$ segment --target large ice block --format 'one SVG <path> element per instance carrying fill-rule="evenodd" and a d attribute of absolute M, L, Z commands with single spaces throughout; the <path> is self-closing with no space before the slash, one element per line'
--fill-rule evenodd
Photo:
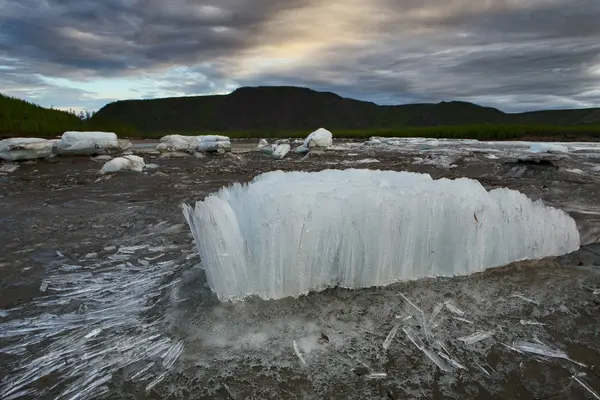
<path fill-rule="evenodd" d="M 50 157 L 52 154 L 52 149 L 55 141 L 38 138 L 10 138 L 8 139 L 0 140 L 0 158 L 9 161 L 19 161 Z"/>
<path fill-rule="evenodd" d="M 580 238 L 574 220 L 564 212 L 533 201 L 517 191 L 497 188 L 489 192 L 477 181 L 464 178 L 433 180 L 428 174 L 350 169 L 345 171 L 328 170 L 314 173 L 277 171 L 260 175 L 249 184 L 236 184 L 208 197 L 194 206 L 184 205 L 183 210 L 192 232 L 211 288 L 221 300 L 238 300 L 250 295 L 271 299 L 298 295 L 335 286 L 357 288 L 387 285 L 394 282 L 425 277 L 465 275 L 524 259 L 534 259 L 573 252 L 579 248 Z"/>

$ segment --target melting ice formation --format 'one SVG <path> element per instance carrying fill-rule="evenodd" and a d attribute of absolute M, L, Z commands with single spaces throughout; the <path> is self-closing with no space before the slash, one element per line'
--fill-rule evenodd
<path fill-rule="evenodd" d="M 208 197 L 194 206 L 184 205 L 183 210 L 194 237 L 211 288 L 221 300 L 239 300 L 251 295 L 272 299 L 299 295 L 332 287 L 358 288 L 387 285 L 397 281 L 426 277 L 465 275 L 524 259 L 534 259 L 563 254 L 577 250 L 581 240 L 574 220 L 562 211 L 531 200 L 522 193 L 504 188 L 488 191 L 477 181 L 464 178 L 434 180 L 427 174 L 349 169 L 344 171 L 328 170 L 314 173 L 277 171 L 260 175 L 249 184 L 236 184 Z"/>

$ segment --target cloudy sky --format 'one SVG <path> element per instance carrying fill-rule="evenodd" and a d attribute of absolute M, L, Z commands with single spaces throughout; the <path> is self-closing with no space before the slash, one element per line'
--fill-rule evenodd
<path fill-rule="evenodd" d="M 47 106 L 94 110 L 111 101 L 123 99 L 227 93 L 240 86 L 271 85 L 299 85 L 383 104 L 438 101 L 458 99 L 515 111 L 552 108 L 600 107 L 600 0 L 196 0 L 0 0 L 0 92 L 23 98 Z"/>

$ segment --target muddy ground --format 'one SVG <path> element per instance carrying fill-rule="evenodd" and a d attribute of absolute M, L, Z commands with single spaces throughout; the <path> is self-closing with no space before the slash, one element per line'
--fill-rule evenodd
<path fill-rule="evenodd" d="M 520 157 L 506 154 L 493 159 L 478 151 L 459 157 L 453 167 L 415 162 L 415 158 L 430 158 L 422 152 L 409 153 L 359 145 L 304 157 L 293 154 L 282 160 L 275 160 L 237 144 L 232 153 L 198 158 L 145 158 L 159 167 L 143 172 L 98 176 L 102 163 L 87 157 L 66 157 L 19 164 L 18 170 L 0 175 L 0 310 L 0 398 L 68 398 L 79 393 L 80 398 L 329 399 L 477 398 L 482 399 L 593 399 L 587 387 L 600 393 L 600 343 L 599 339 L 600 295 L 593 291 L 600 287 L 600 175 L 589 171 L 599 159 L 573 156 Z M 246 182 L 264 171 L 341 169 L 354 167 L 430 173 L 435 178 L 469 177 L 480 180 L 486 188 L 509 187 L 567 211 L 576 219 L 584 245 L 577 253 L 553 259 L 522 263 L 467 277 L 419 280 L 380 288 L 353 290 L 333 289 L 295 299 L 272 301 L 250 300 L 241 304 L 220 304 L 209 291 L 180 207 L 233 182 Z M 410 341 L 410 331 L 437 353 L 440 342 L 460 368 L 445 360 L 446 372 Z M 569 359 L 531 354 L 514 350 L 520 340 L 564 351 Z M 492 337 L 468 346 L 458 339 L 479 331 L 494 332 Z M 461 312 L 444 307 L 435 321 L 429 320 L 437 305 L 449 301 Z M 403 321 L 387 350 L 381 346 L 397 321 Z M 401 293 L 424 312 L 426 319 L 405 301 Z M 127 281 L 139 282 L 122 291 Z"/>

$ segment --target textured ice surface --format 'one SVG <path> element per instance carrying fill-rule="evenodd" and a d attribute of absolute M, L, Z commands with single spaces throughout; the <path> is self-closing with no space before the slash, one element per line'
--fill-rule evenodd
<path fill-rule="evenodd" d="M 349 169 L 344 171 L 328 170 L 314 173 L 277 171 L 260 175 L 247 185 L 236 184 L 208 197 L 193 207 L 184 204 L 184 214 L 191 228 L 210 286 L 220 299 L 240 299 L 253 294 L 267 299 L 292 296 L 336 286 L 355 288 L 387 285 L 396 281 L 432 276 L 465 275 L 518 260 L 564 254 L 579 249 L 580 238 L 573 219 L 564 212 L 531 200 L 515 190 L 497 189 L 487 192 L 478 181 L 468 179 L 434 180 L 427 174 Z"/>
<path fill-rule="evenodd" d="M 0 158 L 9 161 L 17 161 L 51 157 L 54 141 L 38 138 L 12 138 L 8 139 L 0 140 Z"/>

